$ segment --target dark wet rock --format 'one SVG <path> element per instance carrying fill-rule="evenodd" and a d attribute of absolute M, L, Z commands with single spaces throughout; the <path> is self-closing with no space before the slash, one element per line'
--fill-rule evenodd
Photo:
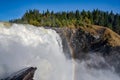
<path fill-rule="evenodd" d="M 37 68 L 35 67 L 28 67 L 30 68 L 26 68 L 19 71 L 15 73 L 14 73 L 8 77 L 4 79 L 0 79 L 3 80 L 33 80 L 34 74 Z"/>
<path fill-rule="evenodd" d="M 62 38 L 63 50 L 67 56 L 68 57 L 73 57 L 74 59 L 78 59 L 80 60 L 85 59 L 83 60 L 88 60 L 91 58 L 87 55 L 92 54 L 96 54 L 102 56 L 106 60 L 107 64 L 102 62 L 98 63 L 100 64 L 96 66 L 97 65 L 91 65 L 87 64 L 90 66 L 93 66 L 98 68 L 99 67 L 101 66 L 103 68 L 107 68 L 108 66 L 115 67 L 115 71 L 119 73 L 120 73 L 120 68 L 119 70 L 120 66 L 120 36 L 111 30 L 107 28 L 103 27 L 93 26 L 94 27 L 89 26 L 91 27 L 82 27 L 77 29 L 63 28 L 57 28 L 53 29 L 56 30 L 56 31 L 61 37 Z"/>
<path fill-rule="evenodd" d="M 118 52 L 120 52 L 119 49 L 119 47 L 118 46 L 114 46 L 114 48 L 111 44 L 110 46 L 107 39 L 102 39 L 104 38 L 99 35 L 92 35 L 91 33 L 84 31 L 81 29 L 76 29 L 62 28 L 58 28 L 56 29 L 55 29 L 60 35 L 62 39 L 63 43 L 63 48 L 65 53 L 70 53 L 70 52 L 74 54 L 74 57 L 79 59 L 80 57 L 81 59 L 81 55 L 83 57 L 82 55 L 86 54 L 90 52 L 95 52 L 99 53 L 98 52 L 102 55 L 104 55 L 102 56 L 108 55 L 115 51 Z"/>

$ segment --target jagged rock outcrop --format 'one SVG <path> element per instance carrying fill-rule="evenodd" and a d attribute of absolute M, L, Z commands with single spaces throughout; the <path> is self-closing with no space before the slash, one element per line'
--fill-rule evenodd
<path fill-rule="evenodd" d="M 33 80 L 34 74 L 37 68 L 35 67 L 28 67 L 30 68 L 26 68 L 19 71 L 15 73 L 14 73 L 8 77 L 4 79 L 0 79 L 3 80 Z"/>
<path fill-rule="evenodd" d="M 79 27 L 78 29 L 62 28 L 59 28 L 55 29 L 57 33 L 59 33 L 62 39 L 63 43 L 63 49 L 66 54 L 64 55 L 68 55 L 69 53 L 70 52 L 74 58 L 75 59 L 86 59 L 89 57 L 86 55 L 95 53 L 100 55 L 103 56 L 109 65 L 114 66 L 117 72 L 120 73 L 120 69 L 119 71 L 120 65 L 120 36 L 116 33 L 109 29 L 105 27 L 93 25 L 87 25 L 83 27 Z M 70 55 L 69 57 L 71 57 Z"/>
<path fill-rule="evenodd" d="M 115 51 L 117 50 L 118 53 L 120 51 L 116 49 L 118 49 L 120 45 L 120 36 L 116 33 L 109 29 L 101 26 L 91 26 L 87 25 L 86 27 L 81 27 L 77 29 L 63 28 L 54 29 L 60 34 L 60 35 L 63 40 L 63 43 L 65 39 L 69 45 L 73 50 L 74 53 L 76 54 L 76 53 L 78 54 L 82 52 L 84 52 L 84 53 L 92 51 L 93 52 L 98 52 L 105 53 L 105 55 L 109 54 L 110 52 L 115 50 Z M 65 45 L 64 42 L 63 45 Z"/>

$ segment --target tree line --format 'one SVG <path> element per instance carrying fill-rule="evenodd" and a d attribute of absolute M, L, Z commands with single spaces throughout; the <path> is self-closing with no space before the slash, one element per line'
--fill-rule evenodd
<path fill-rule="evenodd" d="M 78 11 L 80 10 L 73 11 L 69 11 L 65 12 L 67 11 L 57 12 L 47 10 L 42 12 L 38 11 L 40 10 L 32 9 L 34 10 L 27 10 L 23 16 L 19 19 L 10 20 L 10 22 L 14 23 L 18 23 L 31 24 L 37 26 L 42 26 L 57 27 L 65 27 L 76 28 L 82 26 L 84 26 L 86 24 L 90 24 L 104 26 L 109 28 L 120 34 L 120 14 L 116 14 L 111 11 L 112 12 L 106 12 L 96 9 L 92 11 L 84 11 L 86 10 Z"/>

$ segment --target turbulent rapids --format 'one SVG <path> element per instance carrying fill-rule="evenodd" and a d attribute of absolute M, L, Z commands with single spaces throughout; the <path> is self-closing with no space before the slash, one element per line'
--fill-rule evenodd
<path fill-rule="evenodd" d="M 105 63 L 104 59 L 100 57 L 97 57 L 98 61 L 95 62 L 94 58 L 96 58 L 96 55 L 91 57 L 92 59 L 84 61 L 72 60 L 66 58 L 63 49 L 62 40 L 59 35 L 54 30 L 50 29 L 46 29 L 42 27 L 39 28 L 31 25 L 15 24 L 10 25 L 12 26 L 7 27 L 1 23 L 0 26 L 0 79 L 3 79 L 9 76 L 13 73 L 27 67 L 37 67 L 37 69 L 34 76 L 34 80 L 89 80 L 118 80 L 120 79 L 118 75 L 115 73 L 114 72 L 114 68 L 112 68 L 105 70 L 91 68 L 87 67 L 87 64 L 95 64 L 101 61 Z"/>

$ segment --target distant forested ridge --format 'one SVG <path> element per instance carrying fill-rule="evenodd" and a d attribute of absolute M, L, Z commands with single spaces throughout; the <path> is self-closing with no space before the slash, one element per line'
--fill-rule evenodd
<path fill-rule="evenodd" d="M 92 11 L 88 11 L 82 10 L 83 11 L 75 10 L 77 11 L 72 11 L 64 12 L 66 11 L 60 12 L 55 12 L 55 13 L 52 11 L 46 10 L 48 11 L 39 12 L 39 10 L 33 9 L 35 10 L 30 10 L 26 11 L 24 15 L 21 17 L 23 18 L 11 20 L 9 21 L 13 23 L 18 23 L 31 24 L 37 26 L 42 26 L 57 27 L 64 27 L 77 28 L 81 26 L 83 26 L 87 24 L 91 24 L 96 25 L 104 26 L 109 28 L 120 34 L 120 14 L 115 14 L 111 11 L 112 12 L 105 12 L 97 9 Z"/>

